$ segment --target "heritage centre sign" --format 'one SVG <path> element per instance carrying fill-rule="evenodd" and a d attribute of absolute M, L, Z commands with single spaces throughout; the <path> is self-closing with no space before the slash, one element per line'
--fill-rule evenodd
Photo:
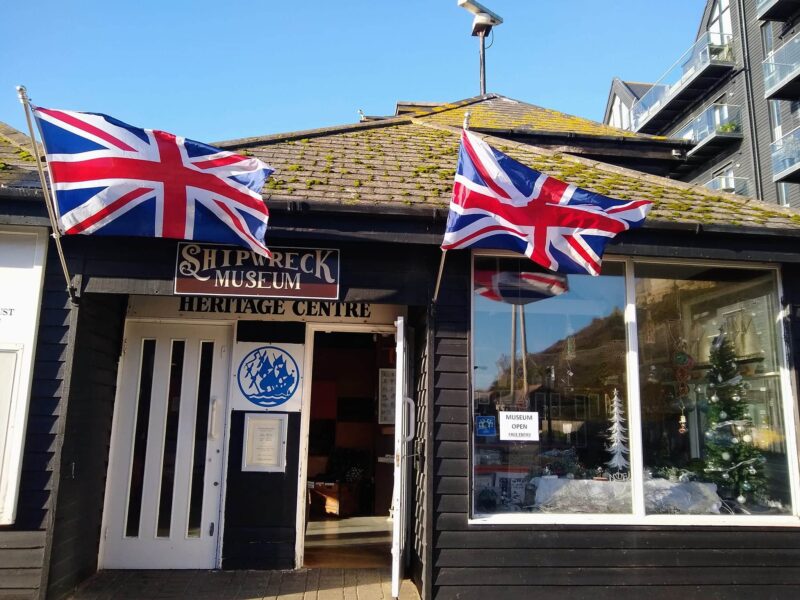
<path fill-rule="evenodd" d="M 217 244 L 203 244 L 180 242 L 178 246 L 175 276 L 175 294 L 185 295 L 291 298 L 337 300 L 339 296 L 339 249 L 289 248 L 272 248 L 272 258 L 267 258 L 246 249 Z"/>

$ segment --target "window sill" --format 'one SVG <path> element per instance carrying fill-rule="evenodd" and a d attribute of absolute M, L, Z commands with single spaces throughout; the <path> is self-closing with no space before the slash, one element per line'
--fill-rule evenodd
<path fill-rule="evenodd" d="M 778 515 L 774 516 L 752 515 L 661 515 L 636 516 L 627 514 L 554 514 L 509 513 L 490 515 L 478 515 L 468 519 L 469 526 L 499 525 L 612 525 L 641 526 L 697 526 L 702 527 L 715 526 L 770 527 L 800 527 L 800 517 L 792 515 Z"/>

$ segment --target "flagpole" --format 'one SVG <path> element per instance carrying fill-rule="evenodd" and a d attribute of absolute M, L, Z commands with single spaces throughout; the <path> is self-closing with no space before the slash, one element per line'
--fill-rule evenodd
<path fill-rule="evenodd" d="M 442 249 L 442 253 L 433 297 L 432 302 L 435 304 L 437 301 L 442 277 L 446 254 L 446 250 Z M 469 111 L 466 111 L 464 116 L 463 125 L 464 130 L 469 130 L 469 120 L 471 115 Z"/>
<path fill-rule="evenodd" d="M 25 86 L 17 86 L 16 88 L 20 102 L 23 105 L 27 124 L 29 130 L 32 148 L 43 193 L 48 213 L 52 228 L 52 234 L 59 258 L 61 266 L 67 285 L 66 289 L 73 304 L 77 304 L 78 300 L 75 287 L 72 284 L 71 279 L 60 240 L 61 234 L 56 217 L 55 209 L 50 196 L 46 178 L 43 170 L 40 156 L 32 123 L 30 103 Z"/>

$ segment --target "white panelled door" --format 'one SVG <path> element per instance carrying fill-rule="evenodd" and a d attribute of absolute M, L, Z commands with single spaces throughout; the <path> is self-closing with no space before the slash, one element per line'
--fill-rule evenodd
<path fill-rule="evenodd" d="M 118 381 L 105 500 L 103 537 L 100 556 L 101 568 L 204 569 L 217 567 L 220 509 L 223 469 L 223 450 L 231 328 L 223 325 L 186 325 L 128 322 Z"/>

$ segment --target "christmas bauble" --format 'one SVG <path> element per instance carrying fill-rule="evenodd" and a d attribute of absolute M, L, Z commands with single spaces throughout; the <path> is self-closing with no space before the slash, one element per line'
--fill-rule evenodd
<path fill-rule="evenodd" d="M 717 403 L 719 400 L 719 398 L 715 392 L 711 397 L 710 400 L 713 403 Z"/>
<path fill-rule="evenodd" d="M 730 453 L 726 452 L 724 452 L 721 454 L 721 458 L 726 461 L 729 461 L 731 457 Z"/>
<path fill-rule="evenodd" d="M 737 444 L 739 443 L 739 439 L 737 437 L 733 437 L 731 440 L 731 441 L 733 444 Z"/>
<path fill-rule="evenodd" d="M 722 479 L 726 480 L 730 479 L 730 475 L 727 473 L 723 473 L 722 475 Z"/>
<path fill-rule="evenodd" d="M 741 399 L 741 398 L 738 394 L 734 394 L 732 397 L 732 398 L 735 402 L 739 402 Z"/>
<path fill-rule="evenodd" d="M 752 489 L 752 485 L 747 481 L 746 481 L 742 483 L 742 489 L 746 491 L 750 491 Z"/>
<path fill-rule="evenodd" d="M 727 418 L 728 415 L 727 414 L 725 411 L 720 411 L 719 416 L 723 420 Z"/>
<path fill-rule="evenodd" d="M 753 475 L 757 473 L 755 472 L 757 472 L 755 468 L 756 467 L 750 466 L 747 470 L 749 474 Z"/>
<path fill-rule="evenodd" d="M 747 434 L 742 437 L 744 442 L 749 444 L 750 443 L 752 442 L 752 436 L 748 434 Z"/>
<path fill-rule="evenodd" d="M 742 495 L 741 495 L 737 497 L 737 502 L 741 504 L 744 504 L 746 501 L 746 497 Z"/>

